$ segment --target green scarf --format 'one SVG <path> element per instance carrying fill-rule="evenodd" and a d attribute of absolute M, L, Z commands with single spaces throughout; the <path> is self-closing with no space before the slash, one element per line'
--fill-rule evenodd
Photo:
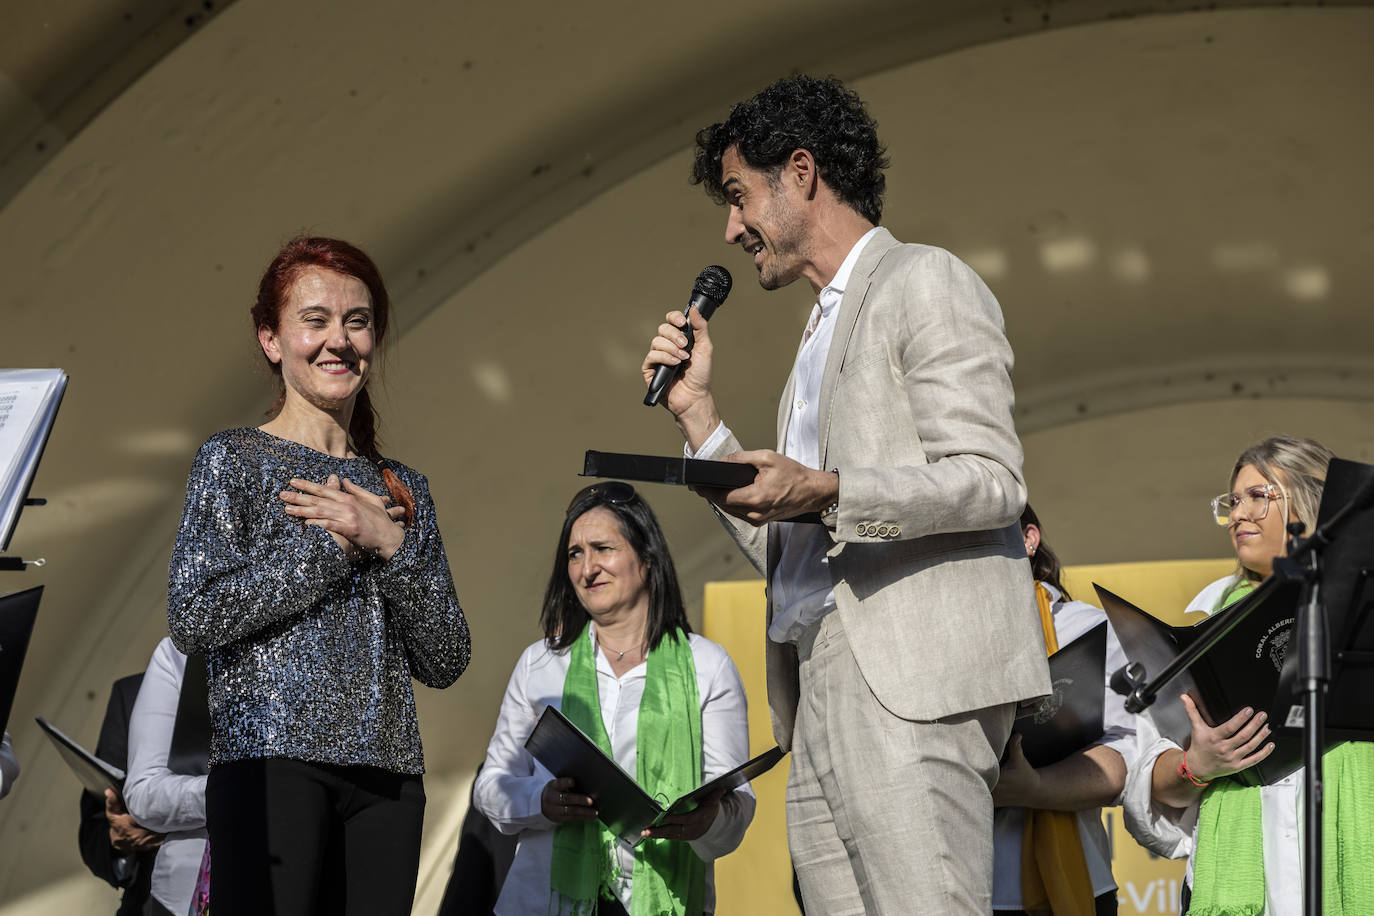
<path fill-rule="evenodd" d="M 1193 898 L 1187 916 L 1256 916 L 1264 911 L 1265 895 L 1260 788 L 1225 779 L 1213 783 L 1204 793 L 1199 818 L 1195 858 Z M 1374 912 L 1374 788 L 1374 743 L 1348 742 L 1331 749 L 1323 756 L 1324 805 L 1323 809 L 1323 916 L 1360 916 Z"/>
<path fill-rule="evenodd" d="M 1187 916 L 1257 916 L 1263 912 L 1266 896 L 1263 856 L 1261 786 L 1248 786 L 1228 778 L 1216 780 L 1203 792 L 1195 847 L 1193 893 Z M 1374 744 L 1351 741 L 1331 749 L 1323 756 L 1324 806 L 1323 916 L 1351 916 L 1374 912 L 1374 825 Z M 1219 604 L 1224 607 L 1248 593 L 1254 586 L 1242 580 L 1228 590 Z"/>
<path fill-rule="evenodd" d="M 636 780 L 652 797 L 670 801 L 696 788 L 701 782 L 702 739 L 700 702 L 694 662 L 686 634 L 674 630 L 648 653 L 645 687 L 637 718 Z M 687 842 L 648 838 L 635 847 L 631 916 L 700 916 L 704 905 L 705 864 Z M 560 825 L 555 832 L 550 884 L 560 914 L 566 902 L 575 916 L 594 913 L 597 897 L 614 898 L 616 837 L 599 820 Z M 614 756 L 601 714 L 595 659 L 590 636 L 582 633 L 572 645 L 560 710 L 605 752 Z"/>

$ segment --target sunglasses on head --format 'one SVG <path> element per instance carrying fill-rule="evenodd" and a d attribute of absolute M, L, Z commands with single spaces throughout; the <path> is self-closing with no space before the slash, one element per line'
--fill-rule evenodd
<path fill-rule="evenodd" d="M 568 505 L 564 515 L 569 514 L 578 506 L 593 502 L 597 503 L 622 504 L 631 502 L 638 498 L 636 490 L 628 483 L 613 480 L 595 483 L 584 488 L 574 495 Z"/>

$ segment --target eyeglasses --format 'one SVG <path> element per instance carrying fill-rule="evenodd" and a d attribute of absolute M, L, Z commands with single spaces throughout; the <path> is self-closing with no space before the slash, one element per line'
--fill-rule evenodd
<path fill-rule="evenodd" d="M 599 503 L 622 504 L 631 502 L 639 497 L 636 491 L 629 483 L 612 480 L 595 483 L 584 488 L 573 496 L 565 511 L 565 515 L 570 514 L 578 506 L 593 502 Z"/>
<path fill-rule="evenodd" d="M 1210 503 L 1216 523 L 1220 526 L 1229 526 L 1231 518 L 1238 507 L 1243 507 L 1245 516 L 1251 521 L 1259 521 L 1267 516 L 1270 502 L 1283 497 L 1283 493 L 1277 485 L 1270 483 L 1252 487 L 1241 493 L 1226 493 L 1213 498 Z"/>

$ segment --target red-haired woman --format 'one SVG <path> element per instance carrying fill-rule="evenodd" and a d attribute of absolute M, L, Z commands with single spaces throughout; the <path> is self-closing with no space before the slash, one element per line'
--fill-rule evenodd
<path fill-rule="evenodd" d="M 420 473 L 377 453 L 374 415 L 366 385 L 389 319 L 389 299 L 377 268 L 362 251 L 342 241 L 300 237 L 288 243 L 266 269 L 252 313 L 260 347 L 283 388 L 267 424 L 218 432 L 200 448 L 190 472 L 185 509 L 171 561 L 168 612 L 171 636 L 180 650 L 206 656 L 212 724 L 211 768 L 206 791 L 211 854 L 211 897 L 216 914 L 409 914 L 414 890 L 424 803 L 423 758 L 410 678 L 441 688 L 458 678 L 469 658 L 468 628 L 455 595 L 426 481 Z"/>

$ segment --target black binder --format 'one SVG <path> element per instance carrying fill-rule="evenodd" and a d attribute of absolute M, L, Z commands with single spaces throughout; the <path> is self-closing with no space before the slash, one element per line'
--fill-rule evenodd
<path fill-rule="evenodd" d="M 54 744 L 62 758 L 85 788 L 97 797 L 102 798 L 106 789 L 111 788 L 122 797 L 125 771 L 106 762 L 88 751 L 39 715 L 35 721 Z"/>
<path fill-rule="evenodd" d="M 169 749 L 168 767 L 172 772 L 182 775 L 206 775 L 208 771 L 208 759 L 211 736 L 211 725 L 208 707 L 207 661 L 203 654 L 198 653 L 187 657 Z"/>
<path fill-rule="evenodd" d="M 692 459 L 683 456 L 667 457 L 588 450 L 585 454 L 582 476 L 729 489 L 741 488 L 753 483 L 757 472 L 753 465 L 734 462 Z"/>
<path fill-rule="evenodd" d="M 1107 622 L 1103 621 L 1051 655 L 1048 660 L 1053 692 L 1034 712 L 1016 721 L 1014 731 L 1022 735 L 1022 750 L 1032 766 L 1038 768 L 1055 763 L 1097 741 L 1105 733 L 1103 724 L 1107 633 Z"/>
<path fill-rule="evenodd" d="M 44 586 L 38 586 L 0 597 L 0 732 L 6 729 Z"/>
<path fill-rule="evenodd" d="M 692 459 L 681 456 L 656 456 L 587 450 L 584 457 L 584 466 L 581 476 L 694 486 L 731 490 L 749 486 L 754 482 L 758 470 L 752 465 L 738 462 Z M 791 523 L 821 524 L 820 512 L 809 512 L 784 520 Z"/>
<path fill-rule="evenodd" d="M 1149 712 L 1161 734 L 1186 747 L 1192 729 L 1179 695 L 1189 693 L 1206 719 L 1214 724 L 1225 721 L 1245 707 L 1266 711 L 1276 749 L 1265 760 L 1233 777 L 1247 785 L 1274 783 L 1301 767 L 1302 749 L 1300 729 L 1286 726 L 1292 704 L 1292 678 L 1281 678 L 1296 616 L 1297 584 L 1270 578 L 1241 600 L 1192 627 L 1177 627 L 1168 625 L 1101 586 L 1094 586 L 1129 661 L 1142 663 L 1148 671 L 1160 672 L 1185 648 L 1197 640 L 1228 629 L 1214 647 L 1162 689 Z"/>
<path fill-rule="evenodd" d="M 771 769 L 786 753 L 775 747 L 702 785 L 665 806 L 651 796 L 589 737 L 556 708 L 548 706 L 524 746 L 532 756 L 557 777 L 573 777 L 578 791 L 595 799 L 599 819 L 624 842 L 636 847 L 642 840 L 641 831 L 659 823 L 667 816 L 689 812 L 718 789 L 733 790 Z"/>

